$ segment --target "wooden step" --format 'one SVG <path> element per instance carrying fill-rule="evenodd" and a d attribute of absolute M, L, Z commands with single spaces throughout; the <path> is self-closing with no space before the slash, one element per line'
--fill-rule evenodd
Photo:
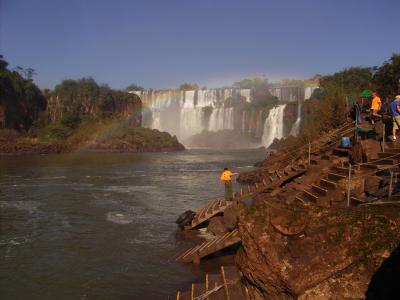
<path fill-rule="evenodd" d="M 378 161 L 376 162 L 379 163 L 381 165 L 394 165 L 398 164 L 398 160 L 394 159 L 381 159 Z"/>
<path fill-rule="evenodd" d="M 309 191 L 305 190 L 303 192 L 304 197 L 308 200 L 314 203 L 316 203 L 318 199 L 318 196 Z"/>
<path fill-rule="evenodd" d="M 328 172 L 328 179 L 333 181 L 337 181 L 342 180 L 347 178 L 346 176 L 339 174 L 331 172 Z"/>
<path fill-rule="evenodd" d="M 358 206 L 360 204 L 365 203 L 365 201 L 352 196 L 350 198 L 350 203 L 354 206 Z"/>
<path fill-rule="evenodd" d="M 341 148 L 337 147 L 333 149 L 332 153 L 333 155 L 342 156 L 349 156 L 350 149 L 346 148 Z"/>
<path fill-rule="evenodd" d="M 320 179 L 320 185 L 325 188 L 330 189 L 335 189 L 337 188 L 337 184 L 334 182 L 327 179 Z"/>
<path fill-rule="evenodd" d="M 217 214 L 222 212 L 228 207 L 232 205 L 231 201 L 227 202 L 224 200 L 215 199 L 210 201 L 202 208 L 198 210 L 195 216 L 192 221 L 191 225 L 185 227 L 185 229 L 192 229 L 198 226 Z"/>
<path fill-rule="evenodd" d="M 297 202 L 304 205 L 305 204 L 308 202 L 299 196 L 296 196 L 294 202 Z"/>
<path fill-rule="evenodd" d="M 378 155 L 379 158 L 384 158 L 393 156 L 393 153 L 389 152 L 379 152 Z"/>
<path fill-rule="evenodd" d="M 360 169 L 363 170 L 377 170 L 379 167 L 379 165 L 374 164 L 370 163 L 366 163 L 364 164 L 360 164 Z"/>
<path fill-rule="evenodd" d="M 349 171 L 349 168 L 347 167 L 334 166 L 333 168 L 335 172 L 341 174 L 348 175 Z M 353 174 L 355 174 L 355 171 L 353 167 L 351 170 L 352 175 Z"/>
<path fill-rule="evenodd" d="M 312 192 L 313 192 L 318 195 L 322 196 L 326 196 L 328 192 L 329 191 L 317 185 L 313 184 L 312 187 Z"/>

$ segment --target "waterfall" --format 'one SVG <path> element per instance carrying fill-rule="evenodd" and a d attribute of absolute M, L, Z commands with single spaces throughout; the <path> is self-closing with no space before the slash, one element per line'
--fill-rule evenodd
<path fill-rule="evenodd" d="M 224 101 L 232 97 L 242 96 L 243 102 L 250 102 L 250 89 L 223 88 L 225 89 L 208 89 L 185 91 L 174 90 L 148 91 L 138 91 L 134 92 L 142 99 L 144 109 L 143 110 L 142 126 L 168 132 L 174 135 L 177 135 L 180 140 L 184 140 L 189 137 L 205 130 L 219 131 L 220 130 L 233 130 L 235 122 L 235 109 L 230 102 Z"/>
<path fill-rule="evenodd" d="M 284 130 L 283 132 L 284 127 L 283 120 L 286 104 L 284 105 L 279 105 L 271 109 L 265 121 L 264 125 L 264 129 L 262 139 L 262 145 L 268 148 L 273 142 L 275 138 L 279 139 L 283 138 Z"/>
<path fill-rule="evenodd" d="M 234 109 L 233 107 L 227 108 L 221 107 L 219 108 L 215 108 L 212 112 L 210 118 L 208 130 L 210 131 L 229 130 L 233 130 L 234 128 L 234 121 L 233 117 L 234 115 Z"/>
<path fill-rule="evenodd" d="M 298 135 L 300 130 L 301 116 L 301 109 L 302 101 L 300 100 L 298 101 L 297 118 L 291 129 L 290 134 L 291 135 L 296 136 Z"/>

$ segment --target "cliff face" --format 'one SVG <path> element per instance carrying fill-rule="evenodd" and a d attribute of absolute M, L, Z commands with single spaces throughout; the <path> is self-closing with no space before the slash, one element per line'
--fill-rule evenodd
<path fill-rule="evenodd" d="M 242 246 L 236 257 L 237 264 L 249 284 L 252 299 L 363 299 L 400 299 L 400 290 L 393 278 L 400 275 L 400 210 L 395 196 L 388 200 L 389 190 L 395 192 L 398 187 L 389 183 L 389 169 L 398 169 L 400 149 L 396 143 L 386 143 L 386 147 L 391 148 L 385 156 L 392 155 L 393 159 L 388 161 L 388 165 L 381 166 L 382 160 L 375 161 L 381 154 L 381 139 L 358 140 L 352 148 L 339 148 L 339 141 L 342 136 L 354 133 L 351 123 L 339 129 L 334 130 L 313 142 L 314 149 L 309 160 L 303 156 L 299 146 L 293 152 L 283 149 L 275 153 L 259 164 L 260 169 L 243 174 L 239 179 L 243 182 L 255 183 L 275 177 L 289 178 L 290 170 L 305 170 L 301 175 L 288 179 L 278 186 L 272 186 L 253 198 L 253 205 L 241 214 L 239 221 L 239 233 L 242 240 Z M 363 161 L 377 169 L 362 169 Z M 349 206 L 347 204 L 347 194 L 350 189 L 351 195 Z M 352 173 L 350 186 L 347 175 L 350 170 Z M 379 133 L 379 123 L 372 126 Z M 392 270 L 398 270 L 394 276 Z M 286 162 L 289 156 L 291 163 Z M 351 162 L 352 170 L 348 167 Z"/>
<path fill-rule="evenodd" d="M 239 229 L 243 247 L 237 255 L 237 264 L 252 287 L 251 292 L 253 299 L 359 299 L 364 297 L 373 274 L 379 267 L 384 259 L 390 255 L 400 237 L 400 216 L 392 209 L 384 208 L 322 209 L 318 208 L 310 209 L 294 204 L 288 204 L 281 201 L 264 201 L 259 198 L 258 204 L 254 206 L 240 218 Z"/>

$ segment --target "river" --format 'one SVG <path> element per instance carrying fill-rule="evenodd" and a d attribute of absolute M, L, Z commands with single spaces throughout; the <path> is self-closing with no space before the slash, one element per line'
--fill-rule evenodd
<path fill-rule="evenodd" d="M 265 157 L 266 150 L 245 150 L 227 151 L 205 150 L 188 150 L 183 152 L 165 153 L 116 154 L 98 153 L 79 153 L 64 155 L 36 156 L 0 156 L 0 299 L 166 299 L 183 286 L 188 287 L 190 282 L 201 276 L 207 268 L 212 268 L 212 263 L 206 263 L 198 267 L 177 263 L 169 259 L 192 241 L 181 236 L 174 221 L 185 210 L 200 207 L 206 200 L 223 195 L 223 188 L 218 179 L 221 169 L 227 166 L 238 172 L 248 170 L 257 161 Z"/>

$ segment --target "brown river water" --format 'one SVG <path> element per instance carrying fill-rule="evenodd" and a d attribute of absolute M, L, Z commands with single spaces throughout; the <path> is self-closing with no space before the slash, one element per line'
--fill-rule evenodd
<path fill-rule="evenodd" d="M 177 263 L 169 258 L 192 243 L 192 239 L 184 238 L 174 222 L 183 211 L 199 207 L 207 200 L 223 195 L 223 187 L 218 180 L 221 169 L 227 165 L 237 172 L 249 170 L 254 163 L 265 157 L 267 150 L 242 150 L 228 151 L 206 150 L 188 150 L 183 152 L 126 154 L 85 153 L 45 156 L 0 156 L 0 299 L 152 299 L 172 299 L 176 290 L 185 287 L 208 271 L 212 271 L 216 264 L 210 259 L 198 267 Z"/>

